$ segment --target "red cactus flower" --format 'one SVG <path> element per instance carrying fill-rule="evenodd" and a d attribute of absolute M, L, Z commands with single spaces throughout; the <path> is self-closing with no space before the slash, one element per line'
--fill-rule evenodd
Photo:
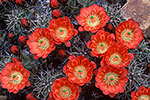
<path fill-rule="evenodd" d="M 34 58 L 37 59 L 40 57 L 45 58 L 50 54 L 48 53 L 51 53 L 54 49 L 55 51 L 55 47 L 54 42 L 51 35 L 50 34 L 49 30 L 48 29 L 44 29 L 36 28 L 32 34 L 30 35 L 28 40 L 27 41 L 27 45 L 29 46 L 30 50 L 30 52 L 34 54 Z"/>
<path fill-rule="evenodd" d="M 117 42 L 118 42 L 122 44 L 129 49 L 133 49 L 137 48 L 137 47 L 142 40 L 143 39 L 143 35 L 142 31 L 139 27 L 139 23 L 134 21 L 135 20 L 130 19 L 127 21 L 125 21 L 119 24 L 115 31 L 116 31 L 116 36 Z"/>
<path fill-rule="evenodd" d="M 20 90 L 24 88 L 26 86 L 30 86 L 28 85 L 30 82 L 28 79 L 30 75 L 30 72 L 23 67 L 22 63 L 7 63 L 5 66 L 4 70 L 3 68 L 0 74 L 0 80 L 2 88 L 7 88 L 9 92 L 18 93 L 19 91 Z"/>
<path fill-rule="evenodd" d="M 50 7 L 53 8 L 58 8 L 59 6 L 59 2 L 56 0 L 50 0 Z"/>
<path fill-rule="evenodd" d="M 16 63 L 20 63 L 20 59 L 17 57 L 15 57 L 11 59 L 11 62 Z"/>
<path fill-rule="evenodd" d="M 94 35 L 92 35 L 91 39 L 92 40 L 87 42 L 87 47 L 93 50 L 92 51 L 92 53 L 91 51 L 92 56 L 101 57 L 105 54 L 108 49 L 109 48 L 115 44 L 115 40 L 114 39 L 109 32 L 105 32 L 104 30 L 100 30 Z"/>
<path fill-rule="evenodd" d="M 73 24 L 70 23 L 70 19 L 67 17 L 62 18 L 54 19 L 50 20 L 50 24 L 48 28 L 50 30 L 50 34 L 51 33 L 56 44 L 61 44 L 62 42 L 65 43 L 69 41 L 71 39 L 72 39 L 73 36 L 78 34 L 78 31 L 75 29 L 74 28 Z"/>
<path fill-rule="evenodd" d="M 27 93 L 26 100 L 36 100 L 38 99 L 34 98 L 32 94 L 30 92 L 28 95 Z"/>
<path fill-rule="evenodd" d="M 69 82 L 67 78 L 64 77 L 64 78 L 57 79 L 53 82 L 51 91 L 52 95 L 51 99 L 52 97 L 56 100 L 77 100 L 77 99 L 79 96 L 80 89 L 79 86 L 73 83 Z"/>
<path fill-rule="evenodd" d="M 79 27 L 79 31 L 83 31 L 83 30 L 87 31 L 91 31 L 93 33 L 97 32 L 100 28 L 104 27 L 109 20 L 111 18 L 108 16 L 106 11 L 104 11 L 104 8 L 99 6 L 95 4 L 93 5 L 92 5 L 87 8 L 85 8 L 85 7 L 81 9 L 80 14 L 81 15 L 76 16 L 77 23 L 78 22 L 81 26 Z"/>
<path fill-rule="evenodd" d="M 101 67 L 99 68 L 97 73 L 96 76 L 95 81 L 96 79 L 95 86 L 98 88 L 106 95 L 108 95 L 113 98 L 116 94 L 121 93 L 123 93 L 125 89 L 126 84 L 128 80 L 127 76 L 128 72 L 126 69 L 122 69 L 113 67 L 111 66 L 106 66 L 108 67 L 104 66 L 106 67 Z"/>
<path fill-rule="evenodd" d="M 105 54 L 101 62 L 102 67 L 104 64 L 105 66 L 105 62 L 107 65 L 110 65 L 114 67 L 120 68 L 128 66 L 130 63 L 130 58 L 131 60 L 130 55 L 129 53 L 128 55 L 127 49 L 122 46 L 123 45 L 117 44 L 109 48 L 107 52 Z"/>
<path fill-rule="evenodd" d="M 14 54 L 17 54 L 19 52 L 19 48 L 17 46 L 13 45 L 10 49 L 12 50 L 10 51 Z"/>
<path fill-rule="evenodd" d="M 62 16 L 62 14 L 59 9 L 55 9 L 54 11 L 53 9 L 52 16 L 52 17 L 56 18 L 60 18 L 58 17 Z"/>
<path fill-rule="evenodd" d="M 10 38 L 10 39 L 14 37 L 14 34 L 13 33 L 9 33 L 8 38 Z"/>
<path fill-rule="evenodd" d="M 21 19 L 21 23 L 23 27 L 28 27 L 28 23 L 26 18 L 22 18 L 24 19 Z"/>
<path fill-rule="evenodd" d="M 86 83 L 91 81 L 90 80 L 92 79 L 93 72 L 93 69 L 97 68 L 96 67 L 96 65 L 93 61 L 89 62 L 89 60 L 83 56 L 81 56 L 81 55 L 76 58 L 75 56 L 71 55 L 72 56 L 68 58 L 70 58 L 67 64 L 67 65 L 64 66 L 63 71 L 66 75 L 67 76 L 69 81 L 73 83 L 75 83 L 81 86 L 82 86 Z"/>
<path fill-rule="evenodd" d="M 27 39 L 27 36 L 23 35 L 19 37 L 19 42 L 22 42 L 20 43 L 25 44 Z"/>
<path fill-rule="evenodd" d="M 143 86 L 141 86 L 136 93 L 134 90 L 131 94 L 132 99 L 130 100 L 150 100 L 150 88 L 147 88 Z"/>
<path fill-rule="evenodd" d="M 64 4 L 68 2 L 68 0 L 60 0 L 61 3 Z"/>

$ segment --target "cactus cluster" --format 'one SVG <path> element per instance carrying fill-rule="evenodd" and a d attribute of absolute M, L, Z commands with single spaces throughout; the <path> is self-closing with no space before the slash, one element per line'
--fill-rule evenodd
<path fill-rule="evenodd" d="M 129 56 L 128 53 L 132 53 L 133 55 L 130 55 L 130 60 L 134 55 L 134 59 L 128 61 L 131 63 L 127 66 L 122 65 L 120 69 L 128 70 L 128 75 L 124 76 L 128 78 L 128 82 L 124 82 L 126 85 L 124 91 L 120 89 L 116 90 L 117 92 L 115 95 L 108 92 L 112 91 L 107 91 L 101 86 L 100 88 L 101 83 L 97 80 L 102 78 L 97 73 L 101 71 L 100 75 L 106 72 L 102 72 L 106 62 L 108 64 L 111 71 L 110 63 L 104 58 L 107 58 L 106 53 L 102 54 L 100 48 L 95 52 L 93 48 L 100 44 L 95 42 L 105 40 L 104 38 L 112 39 L 112 43 L 111 46 L 115 45 L 119 47 L 120 44 L 117 33 L 115 30 L 118 26 L 121 27 L 120 22 L 131 22 L 135 25 L 137 23 L 132 20 L 126 21 L 123 19 L 123 12 L 121 12 L 121 9 L 126 0 L 57 0 L 22 0 L 23 5 L 17 4 L 11 0 L 6 0 L 8 1 L 0 3 L 0 20 L 3 23 L 0 23 L 0 78 L 4 77 L 5 73 L 6 65 L 11 64 L 18 65 L 21 63 L 23 65 L 19 68 L 23 68 L 30 72 L 25 76 L 29 75 L 28 79 L 24 79 L 26 87 L 17 86 L 20 88 L 12 89 L 11 87 L 3 85 L 5 83 L 0 79 L 0 95 L 6 95 L 8 100 L 21 100 L 35 98 L 35 100 L 48 100 L 54 98 L 60 99 L 59 96 L 54 97 L 56 91 L 52 90 L 52 88 L 58 89 L 53 83 L 57 84 L 55 81 L 62 81 L 58 83 L 61 84 L 65 84 L 65 80 L 69 84 L 73 84 L 77 85 L 75 80 L 82 71 L 87 73 L 91 75 L 89 79 L 85 79 L 84 81 L 80 80 L 78 84 L 75 96 L 80 100 L 132 100 L 131 93 L 134 91 L 138 91 L 141 86 L 148 88 L 150 88 L 150 43 L 145 37 L 141 42 L 137 40 L 137 44 L 140 43 L 136 49 L 132 49 L 130 48 L 126 49 L 127 56 Z M 101 9 L 97 16 L 91 15 L 87 17 L 87 22 L 81 21 L 86 19 L 86 12 L 82 10 L 93 10 L 90 6 Z M 100 20 L 96 18 L 103 17 L 100 13 L 104 13 L 107 12 L 104 16 L 104 20 L 103 24 L 99 24 Z M 89 70 L 86 66 L 79 66 L 80 63 L 85 64 L 86 59 L 89 68 L 92 66 L 94 68 Z M 109 74 L 105 79 L 108 83 L 116 78 L 118 82 L 118 78 L 114 77 L 109 79 Z M 75 65 L 82 69 L 75 71 L 75 75 L 72 74 L 72 71 L 76 70 Z M 20 79 L 26 75 L 21 75 L 21 71 L 16 74 L 21 76 L 16 79 Z M 60 29 L 57 29 L 62 20 L 64 27 L 60 27 Z M 11 80 L 16 78 L 15 74 L 13 72 Z M 105 43 L 101 44 L 101 48 L 105 49 L 104 45 Z M 28 97 L 25 96 L 31 93 L 33 95 Z M 127 35 L 131 34 L 130 30 L 124 30 L 129 31 Z M 67 30 L 69 31 L 68 36 L 66 37 Z M 138 33 L 142 33 L 139 28 Z M 108 37 L 104 35 L 105 33 L 109 35 Z M 101 36 L 97 38 L 99 33 Z M 118 56 L 114 59 L 118 59 Z M 115 75 L 119 75 L 116 72 Z M 40 31 L 35 31 L 38 29 Z M 71 77 L 68 75 L 73 75 Z M 16 95 L 14 93 L 17 91 Z M 70 89 L 73 87 L 69 87 Z M 67 90 L 63 90 L 64 92 Z"/>

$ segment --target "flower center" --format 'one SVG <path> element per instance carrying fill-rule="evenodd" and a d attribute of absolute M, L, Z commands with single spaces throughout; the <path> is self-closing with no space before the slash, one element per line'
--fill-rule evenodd
<path fill-rule="evenodd" d="M 105 43 L 98 43 L 97 48 L 97 52 L 103 54 L 101 53 L 105 53 L 107 51 L 108 47 L 109 46 Z"/>
<path fill-rule="evenodd" d="M 149 96 L 145 95 L 141 95 L 138 100 L 150 100 Z"/>
<path fill-rule="evenodd" d="M 98 16 L 93 15 L 88 18 L 87 19 L 87 24 L 92 27 L 94 27 L 98 25 L 100 21 Z"/>
<path fill-rule="evenodd" d="M 80 73 L 82 70 L 79 70 Z"/>
<path fill-rule="evenodd" d="M 62 39 L 66 37 L 68 34 L 68 32 L 66 28 L 58 28 L 56 32 L 57 37 L 62 38 Z"/>
<path fill-rule="evenodd" d="M 15 85 L 20 83 L 22 81 L 23 77 L 23 75 L 19 72 L 13 72 L 11 77 L 10 80 L 14 85 L 15 83 Z"/>
<path fill-rule="evenodd" d="M 65 88 L 63 91 L 64 92 L 66 92 Z"/>
<path fill-rule="evenodd" d="M 110 80 L 114 80 L 113 76 L 112 78 L 111 76 Z"/>
<path fill-rule="evenodd" d="M 43 40 L 40 40 L 40 43 L 43 43 Z"/>
<path fill-rule="evenodd" d="M 120 64 L 122 59 L 121 58 L 119 54 L 115 53 L 111 55 L 109 59 L 109 60 L 112 64 L 116 65 Z"/>
<path fill-rule="evenodd" d="M 64 31 L 62 30 L 64 29 L 60 29 L 60 32 Z"/>
<path fill-rule="evenodd" d="M 59 91 L 60 95 L 64 98 L 68 98 L 72 95 L 72 91 L 71 91 L 70 87 L 66 86 L 62 86 L 64 87 L 61 87 Z"/>
<path fill-rule="evenodd" d="M 11 77 L 15 78 L 17 76 L 14 75 Z"/>
<path fill-rule="evenodd" d="M 111 73 L 107 73 L 104 78 L 107 84 L 112 85 L 113 85 L 118 81 L 118 77 L 117 74 L 110 72 Z"/>
<path fill-rule="evenodd" d="M 118 59 L 118 56 L 116 56 L 116 59 Z"/>
<path fill-rule="evenodd" d="M 125 29 L 121 34 L 122 39 L 127 42 L 131 41 L 133 38 L 133 34 L 131 30 L 127 29 Z"/>
<path fill-rule="evenodd" d="M 43 49 L 44 50 L 48 48 L 49 46 L 49 40 L 46 38 L 42 38 L 38 41 L 41 42 L 39 44 L 39 48 Z"/>
<path fill-rule="evenodd" d="M 80 66 L 76 67 L 74 72 L 75 76 L 79 79 L 82 79 L 86 77 L 87 75 L 86 70 L 84 66 Z"/>
<path fill-rule="evenodd" d="M 95 16 L 91 16 L 91 19 L 95 18 L 93 17 Z"/>
<path fill-rule="evenodd" d="M 131 33 L 132 32 L 128 32 L 129 36 Z"/>

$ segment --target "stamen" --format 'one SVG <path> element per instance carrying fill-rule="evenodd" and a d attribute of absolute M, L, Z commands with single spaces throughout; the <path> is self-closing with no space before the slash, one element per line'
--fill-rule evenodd
<path fill-rule="evenodd" d="M 15 78 L 17 76 L 14 75 L 11 77 Z"/>
<path fill-rule="evenodd" d="M 129 36 L 131 33 L 132 32 L 128 32 Z"/>
<path fill-rule="evenodd" d="M 80 73 L 82 70 L 79 70 Z"/>
<path fill-rule="evenodd" d="M 64 92 L 66 92 L 65 88 L 63 91 Z"/>
<path fill-rule="evenodd" d="M 118 56 L 114 57 L 118 59 Z"/>
<path fill-rule="evenodd" d="M 110 80 L 114 80 L 113 76 L 112 78 L 111 76 Z"/>
<path fill-rule="evenodd" d="M 93 17 L 95 16 L 91 16 L 91 19 L 95 18 Z"/>
<path fill-rule="evenodd" d="M 62 30 L 64 29 L 60 29 L 60 32 L 64 31 Z"/>
<path fill-rule="evenodd" d="M 43 43 L 43 40 L 40 40 L 40 43 Z"/>

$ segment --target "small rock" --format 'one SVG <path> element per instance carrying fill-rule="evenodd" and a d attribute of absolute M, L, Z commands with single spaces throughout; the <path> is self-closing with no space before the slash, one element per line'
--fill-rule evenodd
<path fill-rule="evenodd" d="M 0 100 L 7 100 L 7 97 L 2 95 L 0 95 Z"/>
<path fill-rule="evenodd" d="M 148 28 L 150 25 L 150 0 L 128 0 L 126 4 L 123 6 L 121 10 L 125 19 L 129 19 L 131 18 L 136 21 L 140 23 L 140 28 L 144 30 Z"/>
<path fill-rule="evenodd" d="M 144 35 L 149 42 L 150 40 L 150 25 L 148 28 L 144 30 Z"/>

